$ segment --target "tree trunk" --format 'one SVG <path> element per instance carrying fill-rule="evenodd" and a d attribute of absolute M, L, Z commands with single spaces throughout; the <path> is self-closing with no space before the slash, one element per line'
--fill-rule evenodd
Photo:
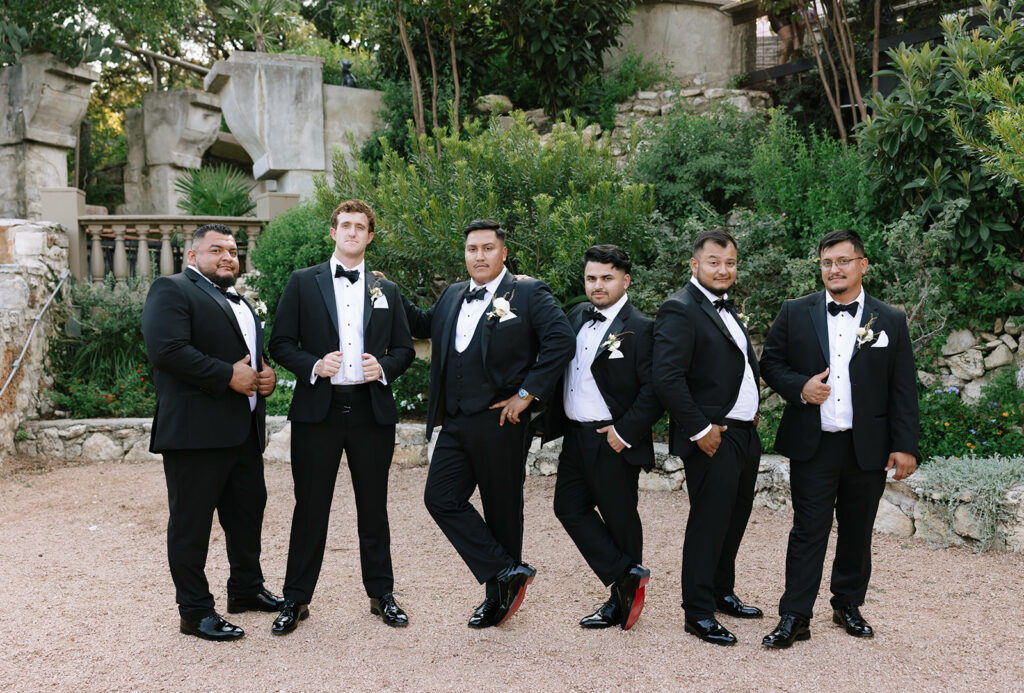
<path fill-rule="evenodd" d="M 872 96 L 877 95 L 878 91 L 878 78 L 877 74 L 879 69 L 879 46 L 880 24 L 880 12 L 881 0 L 874 0 L 873 46 L 872 49 L 872 86 L 871 90 Z"/>
<path fill-rule="evenodd" d="M 405 19 L 402 13 L 399 0 L 394 0 L 394 9 L 398 25 L 402 48 L 409 66 L 413 108 L 414 124 L 417 137 L 425 134 L 425 123 L 420 80 L 416 62 L 408 36 Z"/>
<path fill-rule="evenodd" d="M 454 99 L 452 115 L 453 119 L 452 128 L 452 134 L 457 135 L 459 131 L 460 86 L 456 57 L 455 32 L 454 15 L 452 8 L 451 0 L 447 0 L 447 4 L 449 12 L 449 46 L 454 86 Z"/>

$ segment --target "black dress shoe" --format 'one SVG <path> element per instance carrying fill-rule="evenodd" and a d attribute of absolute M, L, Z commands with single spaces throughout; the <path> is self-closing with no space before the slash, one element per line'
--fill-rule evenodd
<path fill-rule="evenodd" d="M 499 609 L 496 625 L 501 625 L 518 610 L 525 596 L 526 588 L 533 580 L 536 573 L 535 569 L 524 562 L 520 562 L 514 566 L 501 571 L 496 578 L 498 583 L 499 595 Z"/>
<path fill-rule="evenodd" d="M 688 618 L 684 622 L 685 631 L 695 635 L 704 641 L 718 645 L 731 645 L 736 644 L 737 640 L 735 636 L 723 626 L 713 617 L 694 621 Z"/>
<path fill-rule="evenodd" d="M 833 622 L 843 626 L 848 634 L 855 637 L 870 638 L 874 635 L 872 628 L 861 615 L 857 606 L 848 606 L 840 608 L 833 609 Z"/>
<path fill-rule="evenodd" d="M 370 598 L 370 610 L 371 614 L 380 616 L 386 625 L 394 627 L 403 627 L 408 625 L 409 621 L 405 612 L 398 606 L 392 593 L 388 592 L 378 599 Z"/>
<path fill-rule="evenodd" d="M 180 632 L 186 634 L 212 641 L 231 641 L 241 639 L 244 635 L 244 631 L 223 619 L 220 615 L 214 613 L 199 619 L 189 619 L 183 616 L 180 620 Z"/>
<path fill-rule="evenodd" d="M 650 570 L 641 565 L 636 564 L 628 571 L 626 575 L 616 586 L 623 616 L 621 624 L 623 630 L 629 630 L 636 622 L 643 609 L 645 600 L 645 587 L 650 577 Z"/>
<path fill-rule="evenodd" d="M 485 601 L 478 606 L 467 625 L 472 628 L 485 628 L 497 625 L 498 621 L 497 615 L 500 609 L 498 602 L 492 599 L 485 599 Z"/>
<path fill-rule="evenodd" d="M 233 597 L 229 595 L 227 602 L 227 609 L 229 613 L 241 613 L 249 610 L 267 612 L 275 612 L 281 610 L 285 601 L 282 597 L 274 596 L 267 588 L 262 588 L 257 594 L 249 596 Z"/>
<path fill-rule="evenodd" d="M 741 618 L 754 619 L 763 617 L 762 609 L 744 604 L 733 592 L 718 599 L 716 603 L 716 609 L 720 612 L 736 617 Z"/>
<path fill-rule="evenodd" d="M 623 622 L 623 613 L 620 607 L 617 590 L 613 588 L 611 597 L 594 612 L 580 620 L 579 625 L 584 628 L 589 629 L 601 629 L 616 626 L 620 626 Z"/>
<path fill-rule="evenodd" d="M 794 614 L 787 613 L 782 615 L 779 623 L 774 630 L 763 638 L 762 645 L 767 648 L 778 649 L 788 648 L 796 641 L 801 641 L 810 639 L 809 621 Z"/>
<path fill-rule="evenodd" d="M 291 600 L 285 599 L 280 614 L 274 621 L 272 627 L 272 633 L 275 635 L 283 635 L 289 633 L 295 629 L 299 621 L 308 618 L 309 614 L 308 605 L 304 604 L 301 605 Z"/>

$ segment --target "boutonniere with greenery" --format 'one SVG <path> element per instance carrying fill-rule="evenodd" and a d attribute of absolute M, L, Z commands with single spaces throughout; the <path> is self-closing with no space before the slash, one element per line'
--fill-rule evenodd
<path fill-rule="evenodd" d="M 507 293 L 501 297 L 495 296 L 492 301 L 491 310 L 485 315 L 488 320 L 495 318 L 502 320 L 506 315 L 513 314 L 511 308 L 510 301 L 514 296 L 514 290 L 511 294 Z"/>
<path fill-rule="evenodd" d="M 608 349 L 610 355 L 618 354 L 621 347 L 621 342 L 623 337 L 629 334 L 634 334 L 630 331 L 617 333 L 610 333 L 598 349 Z"/>
<path fill-rule="evenodd" d="M 379 285 L 379 277 L 370 289 L 369 292 L 369 296 L 372 303 L 376 303 L 379 299 L 383 298 L 383 292 Z"/>
<path fill-rule="evenodd" d="M 859 349 L 864 345 L 873 342 L 877 337 L 876 333 L 871 329 L 878 316 L 873 313 L 867 324 L 857 329 L 857 339 L 856 348 Z"/>

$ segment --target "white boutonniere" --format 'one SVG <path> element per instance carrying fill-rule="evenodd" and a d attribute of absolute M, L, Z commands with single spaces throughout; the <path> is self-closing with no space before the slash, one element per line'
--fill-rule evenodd
<path fill-rule="evenodd" d="M 512 311 L 510 303 L 511 298 L 514 297 L 514 290 L 511 295 L 507 294 L 501 297 L 495 296 L 492 301 L 491 310 L 485 315 L 488 320 L 495 318 L 499 318 L 499 322 L 511 319 L 517 316 Z"/>
<path fill-rule="evenodd" d="M 744 327 L 749 327 L 749 320 L 747 314 L 740 312 L 736 314 L 737 319 L 742 323 Z"/>
<path fill-rule="evenodd" d="M 379 278 L 370 289 L 369 292 L 369 297 L 374 308 L 388 308 L 388 304 L 387 300 L 378 284 L 379 284 Z"/>
<path fill-rule="evenodd" d="M 623 332 L 621 333 L 610 333 L 603 343 L 598 347 L 601 349 L 607 349 L 609 354 L 608 358 L 611 359 L 623 358 L 623 355 L 620 350 L 623 336 L 634 333 L 630 332 Z"/>
<path fill-rule="evenodd" d="M 878 316 L 873 314 L 867 324 L 857 329 L 857 339 L 856 348 L 859 349 L 865 344 L 869 344 L 876 339 L 877 335 L 871 328 Z"/>

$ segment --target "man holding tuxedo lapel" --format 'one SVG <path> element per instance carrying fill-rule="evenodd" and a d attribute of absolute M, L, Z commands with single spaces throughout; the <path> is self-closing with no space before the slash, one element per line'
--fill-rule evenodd
<path fill-rule="evenodd" d="M 351 474 L 356 504 L 362 578 L 372 612 L 390 626 L 406 626 L 409 619 L 394 599 L 387 503 L 388 475 L 394 450 L 397 416 L 390 384 L 410 366 L 415 351 L 396 285 L 365 272 L 365 249 L 374 237 L 375 217 L 373 210 L 359 199 L 341 202 L 332 215 L 330 232 L 336 248 L 328 262 L 293 272 L 278 304 L 270 345 L 271 356 L 296 375 L 296 387 L 288 417 L 292 423 L 291 456 L 296 502 L 293 516 L 284 589 L 285 603 L 271 631 L 279 636 L 292 631 L 309 613 L 308 607 L 318 579 L 326 545 L 330 509 L 341 455 L 345 453 Z"/>
<path fill-rule="evenodd" d="M 761 362 L 765 381 L 787 401 L 775 442 L 776 451 L 789 458 L 794 520 L 787 549 L 785 590 L 779 604 L 780 621 L 776 629 L 762 640 L 765 647 L 784 648 L 810 637 L 809 622 L 819 587 L 834 512 L 839 529 L 831 580 L 833 620 L 854 637 L 873 637 L 873 630 L 860 613 L 871 574 L 871 536 L 879 502 L 884 490 L 887 470 L 895 468 L 894 479 L 904 479 L 916 469 L 919 423 L 915 367 L 905 314 L 864 293 L 861 280 L 869 264 L 859 234 L 842 228 L 823 236 L 818 248 L 824 291 L 785 302 L 766 339 Z"/>
<path fill-rule="evenodd" d="M 545 400 L 558 395 L 553 391 L 559 376 L 573 354 L 574 334 L 546 284 L 532 279 L 517 280 L 503 267 L 507 254 L 504 230 L 493 220 L 475 220 L 465 230 L 465 261 L 471 280 L 450 285 L 428 311 L 422 311 L 403 298 L 413 335 L 431 339 L 432 352 L 427 427 L 428 440 L 436 423 L 443 425 L 429 467 L 424 496 L 425 506 L 480 583 L 486 583 L 486 597 L 467 624 L 474 629 L 500 625 L 518 609 L 536 570 L 521 560 L 523 531 L 523 486 L 525 478 L 525 459 L 531 437 L 529 409 L 534 399 Z M 478 486 L 486 521 L 468 501 Z"/>
<path fill-rule="evenodd" d="M 596 245 L 584 254 L 584 285 L 589 302 L 579 304 L 568 314 L 569 323 L 577 334 L 575 355 L 565 372 L 560 392 L 544 415 L 544 441 L 564 435 L 554 496 L 554 512 L 604 586 L 611 586 L 610 598 L 595 612 L 579 621 L 582 628 L 633 627 L 642 610 L 650 571 L 642 565 L 642 524 L 637 509 L 639 471 L 655 466 L 651 428 L 664 411 L 654 392 L 651 371 L 653 321 L 631 305 L 626 291 L 630 283 L 631 261 L 626 253 L 615 245 Z"/>
<path fill-rule="evenodd" d="M 182 273 L 156 279 L 149 290 L 142 316 L 142 330 L 153 369 L 158 398 L 151 433 L 150 451 L 162 453 L 169 497 L 168 556 L 180 614 L 180 632 L 211 641 L 239 640 L 245 632 L 217 615 L 204 571 L 214 510 L 224 530 L 230 570 L 227 586 L 229 613 L 278 610 L 282 601 L 264 588 L 260 560 L 262 519 L 267 497 L 261 454 L 265 446 L 265 399 L 274 389 L 276 377 L 263 357 L 263 328 L 253 309 L 233 288 L 239 269 L 237 247 L 230 228 L 211 223 L 196 230 L 187 254 L 188 265 Z"/>
<path fill-rule="evenodd" d="M 716 610 L 740 618 L 760 618 L 762 610 L 744 604 L 735 594 L 735 560 L 751 511 L 761 449 L 756 427 L 759 400 L 757 360 L 745 328 L 727 294 L 736 279 L 737 246 L 729 232 L 718 228 L 700 234 L 694 244 L 690 267 L 693 275 L 688 285 L 671 296 L 660 308 L 655 322 L 653 367 L 655 390 L 670 415 L 670 451 L 684 460 L 690 511 L 685 532 L 682 567 L 682 592 L 686 631 L 717 645 L 734 645 L 737 639 L 713 616 Z"/>

